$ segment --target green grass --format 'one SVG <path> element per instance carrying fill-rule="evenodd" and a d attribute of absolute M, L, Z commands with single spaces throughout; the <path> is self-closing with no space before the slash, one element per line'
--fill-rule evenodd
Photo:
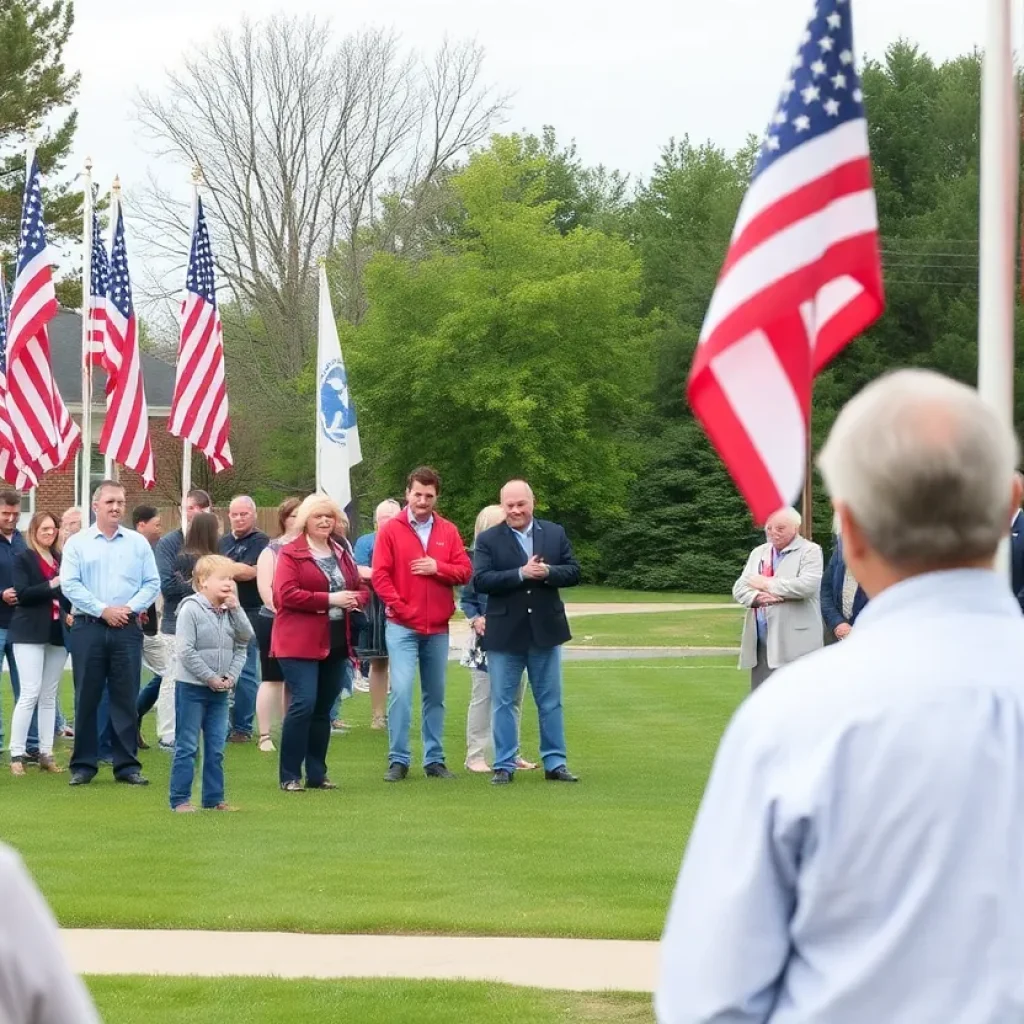
<path fill-rule="evenodd" d="M 369 699 L 362 695 L 345 705 L 353 733 L 332 740 L 329 764 L 341 791 L 283 794 L 277 787 L 275 755 L 262 755 L 252 746 L 229 746 L 226 757 L 228 799 L 241 809 L 238 814 L 176 816 L 167 809 L 168 756 L 152 749 L 141 756 L 152 786 L 139 789 L 115 785 L 107 768 L 89 788 L 69 789 L 66 775 L 15 778 L 0 770 L 0 838 L 20 849 L 63 926 L 271 930 L 322 932 L 492 934 L 653 939 L 659 936 L 680 858 L 721 731 L 747 688 L 732 658 L 567 664 L 565 685 L 569 764 L 584 779 L 579 786 L 546 783 L 540 773 L 519 773 L 513 786 L 496 790 L 486 777 L 462 773 L 468 672 L 453 665 L 448 695 L 447 754 L 459 777 L 449 782 L 425 779 L 417 765 L 404 784 L 389 786 L 380 781 L 386 766 L 386 735 L 369 730 Z M 524 708 L 523 751 L 528 756 L 537 752 L 536 712 L 529 696 Z M 418 756 L 418 725 L 414 725 L 414 758 Z"/>
<path fill-rule="evenodd" d="M 654 1024 L 649 994 L 599 994 L 550 991 L 485 983 L 357 980 L 331 981 L 298 981 L 239 979 L 195 979 L 120 977 L 93 977 L 87 982 L 104 1020 L 122 1024 L 223 1024 L 299 1024 L 346 1021 L 362 1024 L 449 1024 L 466 1021 L 475 1024 Z"/>
<path fill-rule="evenodd" d="M 609 587 L 591 586 L 582 586 L 563 591 L 563 596 L 566 601 L 575 603 L 732 603 L 732 595 L 655 591 L 649 592 L 617 589 Z"/>
<path fill-rule="evenodd" d="M 602 646 L 667 647 L 730 647 L 739 645 L 743 616 L 743 611 L 726 606 L 719 610 L 598 615 L 575 618 L 572 623 L 573 645 L 581 647 Z"/>

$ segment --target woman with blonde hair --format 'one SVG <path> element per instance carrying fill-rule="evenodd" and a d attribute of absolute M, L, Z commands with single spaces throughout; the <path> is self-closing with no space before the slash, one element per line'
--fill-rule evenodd
<path fill-rule="evenodd" d="M 279 535 L 270 541 L 257 560 L 257 585 L 263 604 L 256 619 L 256 631 L 261 663 L 261 679 L 256 698 L 256 714 L 259 732 L 258 749 L 264 753 L 274 752 L 276 748 L 271 738 L 271 730 L 274 717 L 283 720 L 285 712 L 285 693 L 284 678 L 280 664 L 270 653 L 271 636 L 275 613 L 273 598 L 273 581 L 278 555 L 282 547 L 296 537 L 296 514 L 302 500 L 296 497 L 289 497 L 278 506 Z"/>
<path fill-rule="evenodd" d="M 485 653 L 480 646 L 480 637 L 484 635 L 486 623 L 487 595 L 476 592 L 471 581 L 462 588 L 460 606 L 470 623 L 470 642 L 459 663 L 471 670 L 471 693 L 467 719 L 467 749 L 465 768 L 472 773 L 487 773 L 491 771 L 486 755 L 489 747 L 493 749 L 491 711 L 491 688 Z M 505 514 L 501 505 L 489 505 L 478 514 L 474 528 L 474 544 L 481 533 L 505 521 Z M 521 681 L 515 704 L 516 727 L 518 731 L 525 686 L 525 677 Z M 517 769 L 522 770 L 533 770 L 537 765 L 517 756 Z"/>
<path fill-rule="evenodd" d="M 63 631 L 63 617 L 70 609 L 60 590 L 60 551 L 57 543 L 59 528 L 56 518 L 49 513 L 39 512 L 33 515 L 26 533 L 27 548 L 18 555 L 12 566 L 12 581 L 18 600 L 7 632 L 20 673 L 20 691 L 11 726 L 11 773 L 23 777 L 27 740 L 32 715 L 38 708 L 39 766 L 43 772 L 58 773 L 63 771 L 55 762 L 53 755 L 57 694 L 66 659 Z"/>
<path fill-rule="evenodd" d="M 272 629 L 270 652 L 280 663 L 290 701 L 281 733 L 279 778 L 281 789 L 291 793 L 307 789 L 337 789 L 327 774 L 326 758 L 331 736 L 331 709 L 342 687 L 346 661 L 355 649 L 350 615 L 367 604 L 368 591 L 348 550 L 333 540 L 334 532 L 347 521 L 335 502 L 323 494 L 308 496 L 296 510 L 295 538 L 281 547 L 274 575 L 272 597 L 276 613 Z M 303 764 L 306 782 L 302 785 Z"/>

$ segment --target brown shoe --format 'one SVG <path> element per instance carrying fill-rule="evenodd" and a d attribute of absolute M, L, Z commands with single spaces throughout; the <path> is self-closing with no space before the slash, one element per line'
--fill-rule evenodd
<path fill-rule="evenodd" d="M 234 812 L 238 809 L 224 802 L 222 802 L 211 808 L 207 808 L 208 810 L 224 812 Z"/>
<path fill-rule="evenodd" d="M 231 733 L 228 738 L 228 742 L 236 744 L 242 744 L 249 743 L 252 737 L 247 734 L 235 731 Z"/>
<path fill-rule="evenodd" d="M 139 728 L 137 732 L 137 748 L 140 750 L 149 750 L 150 746 L 144 738 L 141 728 Z"/>
<path fill-rule="evenodd" d="M 41 772 L 53 774 L 65 773 L 65 769 L 58 765 L 52 755 L 41 755 L 39 761 L 39 768 Z"/>

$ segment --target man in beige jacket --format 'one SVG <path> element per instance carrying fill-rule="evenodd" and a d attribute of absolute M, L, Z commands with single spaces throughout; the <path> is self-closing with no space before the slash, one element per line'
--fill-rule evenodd
<path fill-rule="evenodd" d="M 733 589 L 733 598 L 748 610 L 744 618 L 739 668 L 751 670 L 751 690 L 755 689 L 769 677 L 772 672 L 823 645 L 819 592 L 823 571 L 823 558 L 820 546 L 799 536 L 801 516 L 794 508 L 783 508 L 769 517 L 765 528 L 767 543 L 754 549 Z"/>

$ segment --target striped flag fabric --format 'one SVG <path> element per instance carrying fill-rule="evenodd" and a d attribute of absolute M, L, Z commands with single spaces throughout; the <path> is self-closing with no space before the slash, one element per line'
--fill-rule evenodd
<path fill-rule="evenodd" d="M 109 292 L 106 307 L 106 332 L 104 365 L 108 374 L 107 389 L 107 411 L 99 445 L 101 451 L 111 459 L 139 473 L 146 489 L 152 488 L 155 481 L 154 461 L 150 439 L 148 407 L 145 396 L 137 329 L 129 272 L 123 213 L 118 205 L 110 262 Z"/>
<path fill-rule="evenodd" d="M 33 484 L 42 472 L 62 466 L 75 452 L 80 442 L 80 430 L 68 413 L 52 373 L 47 325 L 58 309 L 44 224 L 38 163 L 33 156 L 26 180 L 17 265 L 8 325 L 6 416 L 12 434 L 14 461 Z"/>
<path fill-rule="evenodd" d="M 820 0 L 809 20 L 765 136 L 700 335 L 687 389 L 690 404 L 759 524 L 798 496 L 804 477 L 813 379 L 840 350 L 878 318 L 884 307 L 875 195 L 872 185 L 867 123 L 854 58 L 850 0 Z"/>
<path fill-rule="evenodd" d="M 233 465 L 229 442 L 230 424 L 226 384 L 222 327 L 216 300 L 214 261 L 201 197 L 198 201 L 186 281 L 186 296 L 181 308 L 181 330 L 176 371 L 176 382 L 168 429 L 172 435 L 189 441 L 205 455 L 214 473 L 220 473 Z"/>
<path fill-rule="evenodd" d="M 93 204 L 92 215 L 92 237 L 89 296 L 87 311 L 88 321 L 86 359 L 94 366 L 107 369 L 106 358 L 107 332 L 107 307 L 110 271 L 107 252 L 102 239 L 97 211 Z M 112 385 L 108 375 L 108 389 Z"/>
<path fill-rule="evenodd" d="M 0 265 L 0 479 L 13 486 L 19 486 L 24 482 L 18 470 L 14 455 L 13 435 L 6 414 L 7 368 L 7 326 L 9 311 L 7 289 L 2 267 Z"/>

